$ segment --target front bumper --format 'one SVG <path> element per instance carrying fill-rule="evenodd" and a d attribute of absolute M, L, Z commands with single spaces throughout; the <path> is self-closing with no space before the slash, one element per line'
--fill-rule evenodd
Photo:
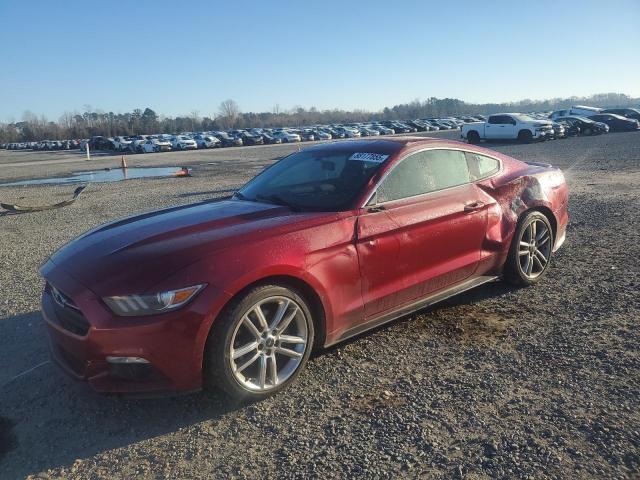
<path fill-rule="evenodd" d="M 114 315 L 98 296 L 82 285 L 49 260 L 41 270 L 49 285 L 53 285 L 75 303 L 77 311 L 70 315 L 61 304 L 54 299 L 50 288 L 45 288 L 42 297 L 42 313 L 47 326 L 51 356 L 54 362 L 75 379 L 85 381 L 96 391 L 102 393 L 137 393 L 193 391 L 202 388 L 202 371 L 204 346 L 212 322 L 218 310 L 212 311 L 212 306 L 226 300 L 227 295 L 214 287 L 208 286 L 190 303 L 178 311 L 143 317 L 119 317 Z M 145 360 L 149 363 L 128 364 L 114 363 L 111 357 L 133 357 Z"/>
<path fill-rule="evenodd" d="M 554 135 L 554 130 L 552 129 L 546 129 L 544 130 L 536 130 L 533 135 L 534 140 L 535 139 L 545 139 L 552 138 Z"/>

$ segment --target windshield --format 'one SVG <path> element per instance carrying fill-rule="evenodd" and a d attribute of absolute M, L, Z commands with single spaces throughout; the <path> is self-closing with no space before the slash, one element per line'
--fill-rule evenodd
<path fill-rule="evenodd" d="M 304 151 L 286 157 L 266 170 L 240 189 L 238 198 L 254 201 L 266 201 L 272 203 L 288 205 L 295 210 L 328 211 L 339 211 L 348 209 L 370 179 L 388 156 L 384 155 L 356 152 Z"/>
<path fill-rule="evenodd" d="M 518 114 L 514 115 L 511 115 L 516 118 L 522 122 L 532 122 L 539 121 L 529 115 L 523 114 Z"/>

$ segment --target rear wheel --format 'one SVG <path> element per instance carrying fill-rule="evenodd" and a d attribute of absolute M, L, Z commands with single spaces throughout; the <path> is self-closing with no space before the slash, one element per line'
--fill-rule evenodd
<path fill-rule="evenodd" d="M 285 388 L 294 381 L 304 367 L 311 352 L 314 339 L 314 331 L 311 312 L 303 296 L 294 289 L 278 285 L 264 285 L 255 288 L 231 303 L 215 322 L 207 342 L 205 365 L 205 380 L 209 385 L 219 387 L 234 400 L 251 401 L 263 399 Z"/>
<path fill-rule="evenodd" d="M 510 283 L 523 286 L 528 286 L 538 282 L 545 275 L 551 259 L 553 246 L 553 231 L 547 217 L 538 211 L 532 211 L 523 217 L 518 223 L 504 268 L 505 279 Z"/>
<path fill-rule="evenodd" d="M 532 142 L 533 136 L 530 130 L 521 130 L 518 134 L 517 140 L 521 143 L 528 143 Z"/>
<path fill-rule="evenodd" d="M 469 131 L 467 134 L 467 139 L 469 143 L 474 144 L 478 144 L 480 141 L 480 137 L 477 131 Z"/>

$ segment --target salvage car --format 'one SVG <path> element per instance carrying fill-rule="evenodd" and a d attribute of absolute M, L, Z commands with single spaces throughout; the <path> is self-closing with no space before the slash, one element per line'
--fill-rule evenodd
<path fill-rule="evenodd" d="M 170 138 L 171 147 L 175 150 L 185 150 L 192 149 L 194 150 L 198 148 L 197 142 L 190 137 L 186 135 L 178 135 Z"/>
<path fill-rule="evenodd" d="M 632 108 L 613 108 L 609 109 L 604 109 L 599 113 L 609 113 L 623 116 L 627 118 L 634 119 L 640 121 L 640 109 Z"/>
<path fill-rule="evenodd" d="M 222 131 L 216 131 L 212 133 L 214 133 L 215 137 L 219 139 L 223 147 L 243 146 L 243 142 L 242 138 L 230 135 L 226 132 Z"/>
<path fill-rule="evenodd" d="M 621 131 L 636 131 L 640 129 L 640 122 L 635 119 L 625 117 L 620 115 L 608 113 L 604 114 L 600 113 L 589 117 L 589 119 L 598 122 L 603 123 L 609 126 L 610 131 L 618 132 Z"/>
<path fill-rule="evenodd" d="M 566 117 L 557 117 L 555 121 L 565 122 L 569 124 L 577 130 L 578 134 L 586 136 L 604 134 L 609 132 L 609 127 L 607 124 L 589 119 L 585 117 L 577 116 L 568 116 Z"/>
<path fill-rule="evenodd" d="M 333 345 L 375 327 L 472 288 L 502 278 L 521 287 L 536 284 L 546 275 L 554 252 L 563 244 L 568 220 L 568 188 L 561 170 L 546 164 L 523 162 L 491 150 L 458 142 L 410 137 L 321 143 L 280 159 L 238 190 L 233 196 L 139 214 L 94 228 L 55 252 L 40 269 L 46 282 L 41 302 L 54 361 L 75 378 L 86 380 L 98 392 L 191 391 L 214 385 L 238 400 L 258 400 L 286 388 L 300 374 L 312 350 Z"/>
<path fill-rule="evenodd" d="M 167 140 L 156 138 L 149 138 L 141 144 L 141 152 L 144 153 L 164 152 L 172 150 L 172 144 Z"/>
<path fill-rule="evenodd" d="M 197 134 L 193 138 L 196 142 L 198 149 L 206 149 L 220 147 L 221 143 L 219 139 L 212 135 Z"/>

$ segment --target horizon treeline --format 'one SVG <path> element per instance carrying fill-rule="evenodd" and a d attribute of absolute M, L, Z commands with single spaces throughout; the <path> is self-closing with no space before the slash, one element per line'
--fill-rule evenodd
<path fill-rule="evenodd" d="M 95 110 L 87 105 L 84 112 L 65 112 L 56 122 L 28 111 L 24 113 L 21 122 L 0 123 L 0 143 L 76 139 L 100 135 L 108 137 L 123 135 L 171 133 L 249 128 L 297 127 L 320 124 L 410 119 L 496 113 L 510 111 L 524 112 L 557 110 L 579 104 L 601 107 L 638 107 L 640 99 L 617 93 L 606 93 L 582 97 L 559 98 L 537 101 L 527 99 L 511 103 L 494 103 L 476 104 L 450 98 L 439 99 L 434 97 L 422 101 L 418 100 L 385 108 L 377 113 L 361 110 L 346 111 L 338 109 L 330 110 L 319 110 L 314 107 L 307 109 L 299 106 L 282 112 L 277 105 L 271 112 L 242 112 L 235 100 L 227 100 L 221 103 L 217 115 L 201 116 L 196 110 L 185 116 L 171 117 L 160 115 L 150 108 L 136 109 L 126 113 L 117 113 Z"/>

